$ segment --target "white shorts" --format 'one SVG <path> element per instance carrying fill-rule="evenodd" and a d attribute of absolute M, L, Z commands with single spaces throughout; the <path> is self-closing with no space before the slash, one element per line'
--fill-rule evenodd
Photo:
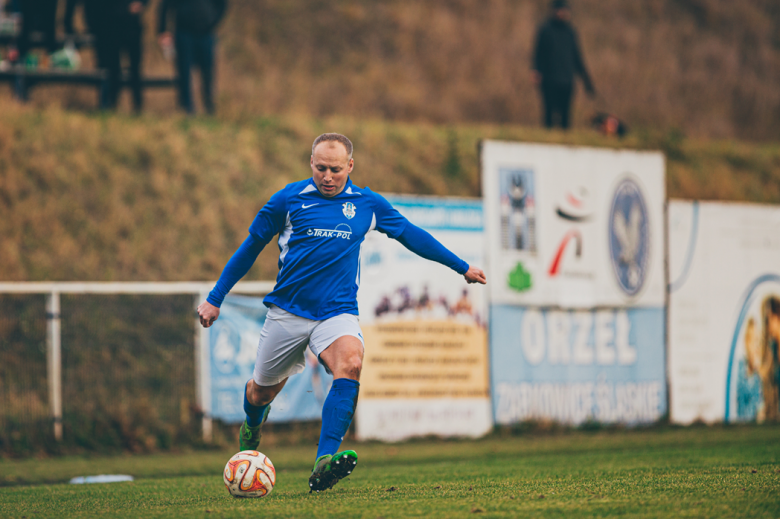
<path fill-rule="evenodd" d="M 350 314 L 341 314 L 322 321 L 310 320 L 293 314 L 273 305 L 269 309 L 260 337 L 253 376 L 254 382 L 261 386 L 270 386 L 278 384 L 290 376 L 302 372 L 305 366 L 305 350 L 307 346 L 318 359 L 320 354 L 339 338 L 345 336 L 352 336 L 357 338 L 363 343 L 362 331 L 359 325 L 357 316 Z"/>

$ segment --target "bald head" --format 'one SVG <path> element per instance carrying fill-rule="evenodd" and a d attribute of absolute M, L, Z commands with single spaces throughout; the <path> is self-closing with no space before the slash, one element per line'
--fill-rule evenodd
<path fill-rule="evenodd" d="M 324 133 L 317 137 L 312 144 L 312 156 L 313 156 L 318 145 L 322 143 L 328 143 L 332 145 L 338 143 L 344 147 L 347 153 L 348 158 L 352 160 L 353 150 L 353 146 L 350 140 L 344 135 L 336 133 Z"/>

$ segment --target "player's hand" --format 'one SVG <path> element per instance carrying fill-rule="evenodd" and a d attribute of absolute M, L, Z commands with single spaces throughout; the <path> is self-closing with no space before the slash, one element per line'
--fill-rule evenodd
<path fill-rule="evenodd" d="M 468 271 L 463 275 L 467 283 L 471 284 L 475 283 L 486 284 L 486 277 L 484 272 L 482 269 L 472 266 L 470 266 Z"/>
<path fill-rule="evenodd" d="M 205 328 L 210 327 L 214 322 L 219 317 L 220 309 L 211 304 L 207 301 L 205 301 L 198 306 L 197 311 L 200 321 L 201 325 Z"/>

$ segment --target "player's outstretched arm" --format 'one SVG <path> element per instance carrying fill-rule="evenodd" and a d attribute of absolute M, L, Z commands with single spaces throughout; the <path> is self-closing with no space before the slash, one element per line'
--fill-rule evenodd
<path fill-rule="evenodd" d="M 486 278 L 483 271 L 476 267 L 470 266 L 464 261 L 445 247 L 426 231 L 410 223 L 408 223 L 402 232 L 396 239 L 408 249 L 421 257 L 440 263 L 451 268 L 460 274 L 462 274 L 468 283 L 477 283 L 486 284 Z"/>
<path fill-rule="evenodd" d="M 464 275 L 465 280 L 470 284 L 475 283 L 486 284 L 486 277 L 484 271 L 478 267 L 470 266 L 468 271 Z"/>
<path fill-rule="evenodd" d="M 486 276 L 480 268 L 470 266 L 463 260 L 449 250 L 425 230 L 412 224 L 391 205 L 385 198 L 378 194 L 373 194 L 375 206 L 376 229 L 395 239 L 412 252 L 423 258 L 440 263 L 463 275 L 468 283 L 477 283 L 486 284 Z"/>

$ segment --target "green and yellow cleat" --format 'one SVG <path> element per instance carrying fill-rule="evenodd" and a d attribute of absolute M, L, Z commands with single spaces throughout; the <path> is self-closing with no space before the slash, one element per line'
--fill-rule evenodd
<path fill-rule="evenodd" d="M 356 466 L 358 459 L 357 453 L 352 450 L 346 450 L 333 455 L 324 455 L 317 458 L 309 480 L 310 492 L 319 492 L 333 487 L 337 482 L 351 474 Z"/>
<path fill-rule="evenodd" d="M 249 427 L 245 419 L 239 431 L 239 443 L 241 451 L 250 450 L 257 450 L 262 436 L 262 427 L 268 417 L 271 405 L 267 406 L 267 407 L 260 425 L 253 427 Z"/>

